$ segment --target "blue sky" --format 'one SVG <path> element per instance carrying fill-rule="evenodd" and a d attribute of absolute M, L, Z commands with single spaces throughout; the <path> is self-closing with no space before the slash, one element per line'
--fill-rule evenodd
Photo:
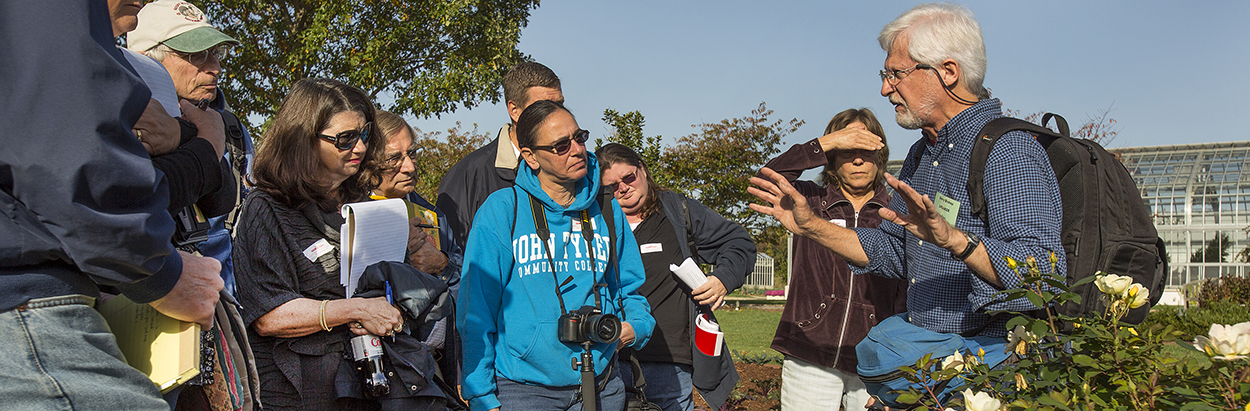
<path fill-rule="evenodd" d="M 638 110 L 646 117 L 645 135 L 662 135 L 667 144 L 696 131 L 691 125 L 746 116 L 763 101 L 774 112 L 773 119 L 805 119 L 806 125 L 782 141 L 787 147 L 819 136 L 831 116 L 849 107 L 869 107 L 881 117 L 894 159 L 901 158 L 920 133 L 899 128 L 893 120 L 891 104 L 879 94 L 881 69 L 885 54 L 875 42 L 881 27 L 918 2 L 886 1 L 574 1 L 543 1 L 522 32 L 521 51 L 553 69 L 561 78 L 568 107 L 594 138 L 611 132 L 600 119 L 606 107 L 622 112 Z M 961 3 L 974 12 L 983 29 L 989 61 L 985 83 L 1007 108 L 1029 113 L 1045 110 L 1063 114 L 1074 127 L 1108 107 L 1120 133 L 1109 148 L 1250 140 L 1243 123 L 1250 119 L 1250 48 L 1244 27 L 1250 19 L 1250 1 L 1167 2 L 1163 1 L 973 1 Z M 457 121 L 491 135 L 508 119 L 502 105 L 485 105 L 411 123 L 424 131 L 445 130 Z"/>

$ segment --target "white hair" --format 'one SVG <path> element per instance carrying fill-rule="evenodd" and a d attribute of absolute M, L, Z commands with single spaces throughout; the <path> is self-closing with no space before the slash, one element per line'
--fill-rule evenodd
<path fill-rule="evenodd" d="M 904 13 L 883 28 L 878 39 L 881 47 L 888 52 L 894 42 L 904 37 L 907 41 L 907 51 L 910 58 L 922 64 L 939 67 L 941 62 L 947 59 L 955 60 L 960 66 L 960 80 L 967 90 L 982 99 L 989 98 L 989 92 L 984 88 L 983 83 L 987 62 L 985 47 L 980 27 L 970 10 L 963 6 L 947 3 L 929 3 L 918 5 Z"/>
<path fill-rule="evenodd" d="M 142 53 L 158 61 L 163 62 L 164 59 L 170 55 L 175 53 L 175 51 L 169 47 L 162 43 L 158 43 L 158 44 L 147 50 Z"/>

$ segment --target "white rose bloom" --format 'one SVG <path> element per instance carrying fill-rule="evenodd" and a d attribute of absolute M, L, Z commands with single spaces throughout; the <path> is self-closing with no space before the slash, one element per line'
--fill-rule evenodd
<path fill-rule="evenodd" d="M 1245 358 L 1250 354 L 1250 322 L 1245 322 L 1233 325 L 1212 324 L 1208 336 L 1197 336 L 1194 341 L 1195 345 L 1204 350 L 1207 354 L 1215 359 L 1226 360 L 1235 360 Z"/>
<path fill-rule="evenodd" d="M 1134 282 L 1131 287 L 1126 291 L 1124 296 L 1126 301 L 1129 305 L 1129 308 L 1137 308 L 1142 306 L 1149 302 L 1149 290 L 1140 284 Z"/>
<path fill-rule="evenodd" d="M 1095 282 L 1096 286 L 1104 293 L 1114 296 L 1122 296 L 1125 291 L 1129 288 L 1132 283 L 1132 278 L 1127 276 L 1121 276 L 1113 274 L 1106 274 L 1097 278 Z"/>
<path fill-rule="evenodd" d="M 987 393 L 981 392 L 976 392 L 966 388 L 963 392 L 965 407 L 967 411 L 998 411 L 1001 407 L 1002 403 Z"/>
<path fill-rule="evenodd" d="M 963 372 L 965 363 L 965 359 L 959 351 L 956 351 L 955 353 L 947 357 L 942 361 L 941 365 L 941 369 L 945 370 L 953 368 L 960 372 Z"/>

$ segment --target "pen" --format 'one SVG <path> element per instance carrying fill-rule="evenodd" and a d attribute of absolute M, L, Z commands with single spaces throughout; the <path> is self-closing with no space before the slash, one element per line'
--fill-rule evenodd
<path fill-rule="evenodd" d="M 384 282 L 385 287 L 386 297 L 389 304 L 394 305 L 392 288 L 388 280 Z M 391 337 L 393 343 L 395 340 L 395 336 L 392 332 Z"/>
<path fill-rule="evenodd" d="M 416 224 L 416 226 L 420 228 L 424 228 L 428 229 L 433 228 L 438 228 L 437 226 L 421 223 Z"/>

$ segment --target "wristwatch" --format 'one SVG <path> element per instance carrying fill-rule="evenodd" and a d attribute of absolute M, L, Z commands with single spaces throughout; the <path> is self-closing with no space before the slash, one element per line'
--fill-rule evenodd
<path fill-rule="evenodd" d="M 951 257 L 960 261 L 965 261 L 974 251 L 981 242 L 980 238 L 975 234 L 960 230 L 967 238 L 967 245 L 965 249 L 957 255 L 952 250 Z"/>

